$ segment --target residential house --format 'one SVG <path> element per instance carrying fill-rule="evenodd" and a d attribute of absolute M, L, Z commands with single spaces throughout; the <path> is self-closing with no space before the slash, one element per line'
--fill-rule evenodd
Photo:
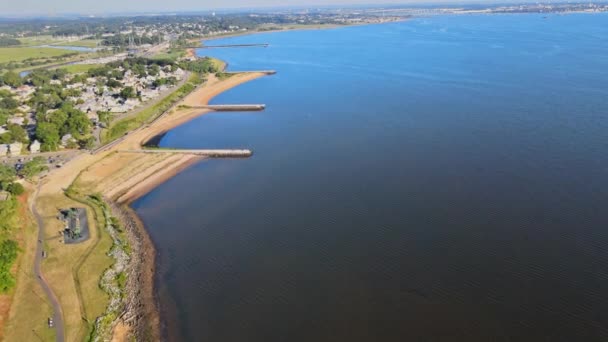
<path fill-rule="evenodd" d="M 4 157 L 7 156 L 9 150 L 9 146 L 6 144 L 0 144 L 0 157 Z"/>
<path fill-rule="evenodd" d="M 33 140 L 35 141 L 31 143 L 29 148 L 30 152 L 30 153 L 35 154 L 40 153 L 41 145 L 39 141 L 37 140 Z"/>
<path fill-rule="evenodd" d="M 19 142 L 15 142 L 9 145 L 10 156 L 20 156 L 23 146 L 23 144 Z"/>

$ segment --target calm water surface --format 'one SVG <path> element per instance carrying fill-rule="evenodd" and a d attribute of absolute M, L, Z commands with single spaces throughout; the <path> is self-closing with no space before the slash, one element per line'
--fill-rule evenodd
<path fill-rule="evenodd" d="M 435 17 L 394 24 L 328 30 L 272 33 L 225 39 L 213 43 L 271 43 L 269 48 L 199 50 L 229 61 L 231 70 L 277 69 L 279 74 L 238 87 L 216 98 L 214 103 L 266 103 L 266 112 L 209 114 L 174 130 L 164 138 L 160 145 L 181 148 L 252 148 L 256 154 L 248 160 L 213 160 L 195 165 L 134 204 L 159 250 L 158 286 L 167 333 L 175 340 L 213 341 L 608 341 L 608 15 L 516 15 Z"/>

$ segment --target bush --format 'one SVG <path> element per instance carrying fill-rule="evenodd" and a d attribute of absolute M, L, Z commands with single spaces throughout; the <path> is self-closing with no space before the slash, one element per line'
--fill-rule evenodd
<path fill-rule="evenodd" d="M 24 193 L 25 191 L 25 190 L 22 184 L 18 183 L 10 183 L 7 187 L 6 191 L 10 192 L 13 195 L 18 196 Z"/>

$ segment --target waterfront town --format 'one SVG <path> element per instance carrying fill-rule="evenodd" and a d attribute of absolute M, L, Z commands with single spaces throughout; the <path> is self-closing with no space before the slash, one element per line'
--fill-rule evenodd
<path fill-rule="evenodd" d="M 175 64 L 157 63 L 134 59 L 126 60 L 118 65 L 91 68 L 88 72 L 76 74 L 67 73 L 60 70 L 33 72 L 21 81 L 15 81 L 10 75 L 0 76 L 3 81 L 0 90 L 2 113 L 0 117 L 0 157 L 55 151 L 59 149 L 91 148 L 99 143 L 94 133 L 109 124 L 112 119 L 140 107 L 157 98 L 185 80 L 188 73 Z"/>
<path fill-rule="evenodd" d="M 427 23 L 447 14 L 450 21 L 465 21 L 469 15 L 477 26 L 489 14 L 535 13 L 516 17 L 533 24 L 549 23 L 567 13 L 591 13 L 579 17 L 596 17 L 595 13 L 608 11 L 605 3 L 541 3 L 504 5 L 425 5 L 409 6 L 300 8 L 245 12 L 206 12 L 163 15 L 149 13 L 100 15 L 88 13 L 26 18 L 0 16 L 0 233 L 0 340 L 19 341 L 106 341 L 161 340 L 163 325 L 156 295 L 155 261 L 163 252 L 155 246 L 144 225 L 130 205 L 187 168 L 208 158 L 252 158 L 255 146 L 239 149 L 213 149 L 163 148 L 159 141 L 170 131 L 210 112 L 263 112 L 257 117 L 278 112 L 273 102 L 266 104 L 209 104 L 213 98 L 240 85 L 265 77 L 268 85 L 287 76 L 296 63 L 289 61 L 259 67 L 278 68 L 269 70 L 225 71 L 228 62 L 234 70 L 243 64 L 206 57 L 207 48 L 275 52 L 278 43 L 265 34 L 241 39 L 210 42 L 206 40 L 253 33 L 294 30 L 312 30 L 284 34 L 315 37 L 302 46 L 309 50 L 318 45 L 338 56 L 328 45 L 346 49 L 343 59 L 355 65 L 357 54 L 343 47 L 360 49 L 359 42 L 384 60 L 390 53 L 381 54 L 382 45 L 357 34 L 343 42 L 322 39 L 328 31 L 311 31 L 345 26 L 390 23 L 379 27 L 357 27 L 343 31 L 366 32 L 375 38 L 382 29 L 392 52 L 404 53 L 391 67 L 396 68 L 410 56 L 424 56 L 408 62 L 413 68 L 426 67 L 417 72 L 394 73 L 395 80 L 413 82 L 410 88 L 395 88 L 395 94 L 405 94 L 412 99 L 430 83 L 440 87 L 442 97 L 429 92 L 440 107 L 431 115 L 418 115 L 420 123 L 449 108 L 449 99 L 458 104 L 477 97 L 465 77 L 454 86 L 460 75 L 478 76 L 478 67 L 502 60 L 479 61 L 489 36 L 484 36 L 470 59 L 453 52 L 468 67 L 453 73 L 454 78 L 431 80 L 428 75 L 451 72 L 451 63 L 438 70 L 432 57 L 438 51 L 458 51 L 457 42 L 469 46 L 468 34 L 480 34 L 473 29 L 449 42 L 449 26 Z M 422 126 L 412 125 L 414 113 L 408 109 L 398 119 L 408 118 L 407 124 L 383 122 L 373 143 L 404 142 L 403 137 L 416 138 L 414 158 L 438 151 L 434 138 L 438 130 L 421 137 Z M 397 294 L 423 303 L 434 294 L 413 286 Z M 309 74 L 329 68 L 336 79 L 340 63 L 319 67 L 322 62 L 296 64 Z M 346 72 L 381 77 L 378 65 L 365 64 Z M 204 194 L 208 185 L 223 186 L 223 178 L 213 182 L 191 185 L 192 189 Z M 354 165 L 374 164 L 360 158 L 366 149 L 353 149 Z M 347 138 L 335 145 L 342 152 L 360 139 Z M 461 126 L 462 113 L 444 116 L 446 122 Z M 324 163 L 334 162 L 323 153 L 305 157 Z M 310 126 L 315 132 L 344 129 L 327 125 Z M 484 111 L 470 127 L 476 130 L 488 116 Z M 310 101 L 317 93 L 297 93 L 305 101 Z M 453 162 L 451 158 L 424 171 L 434 170 Z M 335 185 L 342 183 L 345 172 L 336 172 Z M 157 196 L 176 204 L 175 191 L 168 196 Z M 468 96 L 446 96 L 466 88 Z M 395 184 L 386 184 L 371 189 L 395 189 Z M 410 49 L 400 49 L 404 41 L 415 42 Z M 414 134 L 392 134 L 402 127 Z M 377 89 L 389 88 L 400 82 L 387 82 Z M 275 93 L 260 92 L 259 102 Z M 471 131 L 461 134 L 469 146 Z M 352 101 L 352 97 L 342 97 L 339 106 Z M 331 97 L 340 98 L 344 89 L 337 89 Z M 292 119 L 291 108 L 279 115 Z M 307 86 L 308 78 L 290 85 Z M 318 77 L 319 84 L 329 84 L 327 77 Z M 483 166 L 496 164 L 495 154 Z M 357 116 L 347 116 L 344 122 L 354 122 Z M 194 132 L 207 140 L 207 136 L 197 128 Z M 484 172 L 474 164 L 477 178 Z M 293 56 L 307 57 L 296 48 Z M 435 43 L 437 50 L 431 50 L 427 40 Z M 333 172 L 323 172 L 323 179 L 331 177 Z M 408 161 L 407 172 L 417 165 Z M 352 79 L 343 78 L 344 84 L 352 85 Z M 375 104 L 379 96 L 369 92 Z M 244 177 L 250 184 L 262 182 Z M 374 115 L 375 119 L 398 117 Z M 313 123 L 307 113 L 305 125 Z M 286 139 L 279 139 L 276 145 L 286 144 Z M 164 209 L 150 206 L 150 212 Z M 392 181 L 396 178 L 371 176 Z M 392 196 L 385 208 L 394 204 Z M 355 179 L 356 186 L 367 184 Z M 167 220 L 174 228 L 177 221 Z M 515 33 L 525 42 L 523 33 Z M 217 200 L 223 206 L 230 201 Z M 374 106 L 360 106 L 364 111 Z"/>

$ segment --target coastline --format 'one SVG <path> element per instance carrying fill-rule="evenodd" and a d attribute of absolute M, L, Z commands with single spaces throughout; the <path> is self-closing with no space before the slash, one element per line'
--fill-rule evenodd
<path fill-rule="evenodd" d="M 103 189 L 104 196 L 112 208 L 115 215 L 127 229 L 129 242 L 132 247 L 133 258 L 130 267 L 132 276 L 128 279 L 127 292 L 127 310 L 114 328 L 113 333 L 115 341 L 121 341 L 120 335 L 125 335 L 125 330 L 137 337 L 138 340 L 160 340 L 162 335 L 161 314 L 157 292 L 155 286 L 156 259 L 157 255 L 156 248 L 143 222 L 129 204 L 144 196 L 155 188 L 191 166 L 206 158 L 194 155 L 171 155 L 163 159 L 156 156 L 123 156 L 122 164 L 119 150 L 144 147 L 156 137 L 199 116 L 207 114 L 211 110 L 195 109 L 189 107 L 206 105 L 214 97 L 232 88 L 263 76 L 264 74 L 248 73 L 238 74 L 226 80 L 220 80 L 211 74 L 206 83 L 187 96 L 179 103 L 182 107 L 170 113 L 153 124 L 133 134 L 113 148 L 106 158 L 105 163 L 110 164 L 116 163 L 122 171 L 133 165 L 148 163 L 141 168 L 118 175 L 119 181 L 108 188 Z M 104 160 L 90 166 L 82 177 L 87 181 L 94 181 L 87 175 L 94 174 L 98 169 L 105 170 Z M 115 166 L 109 170 L 111 179 L 115 173 Z"/>
<path fill-rule="evenodd" d="M 343 28 L 376 25 L 382 25 L 391 23 L 404 22 L 413 18 L 402 18 L 404 19 L 391 21 L 367 23 L 345 24 L 342 25 L 338 24 L 329 24 L 311 25 L 289 26 L 280 29 L 276 28 L 264 30 L 247 31 L 211 36 L 192 39 L 192 42 L 202 42 L 201 48 L 203 47 L 205 42 L 229 38 L 245 36 L 257 34 L 284 32 L 309 31 L 339 29 Z"/>
<path fill-rule="evenodd" d="M 77 188 L 81 195 L 101 194 L 115 216 L 125 228 L 126 235 L 133 257 L 127 269 L 128 275 L 125 299 L 125 311 L 111 324 L 111 341 L 128 341 L 131 336 L 136 336 L 138 340 L 159 340 L 161 335 L 160 314 L 154 280 L 156 250 L 144 224 L 129 204 L 141 197 L 182 171 L 205 158 L 186 151 L 162 154 L 134 153 L 124 153 L 125 150 L 144 150 L 147 141 L 191 120 L 213 111 L 199 108 L 208 104 L 212 98 L 239 85 L 264 76 L 265 73 L 246 72 L 234 75 L 226 79 L 220 79 L 212 74 L 207 75 L 207 80 L 187 95 L 158 119 L 132 132 L 113 145 L 96 154 L 82 153 L 76 156 L 61 168 L 52 170 L 41 182 L 40 196 L 36 206 L 44 217 L 54 218 L 56 207 L 41 203 L 57 203 L 71 200 L 65 196 L 64 190 L 72 187 Z M 64 315 L 71 317 L 72 327 L 83 312 L 73 311 L 77 308 L 73 305 L 64 310 Z M 82 331 L 71 329 L 66 323 L 66 339 L 80 338 Z M 50 221 L 39 227 L 48 236 L 53 236 L 56 232 Z M 62 288 L 58 282 L 49 284 L 56 291 Z M 60 301 L 74 296 L 68 297 L 64 294 Z"/>

